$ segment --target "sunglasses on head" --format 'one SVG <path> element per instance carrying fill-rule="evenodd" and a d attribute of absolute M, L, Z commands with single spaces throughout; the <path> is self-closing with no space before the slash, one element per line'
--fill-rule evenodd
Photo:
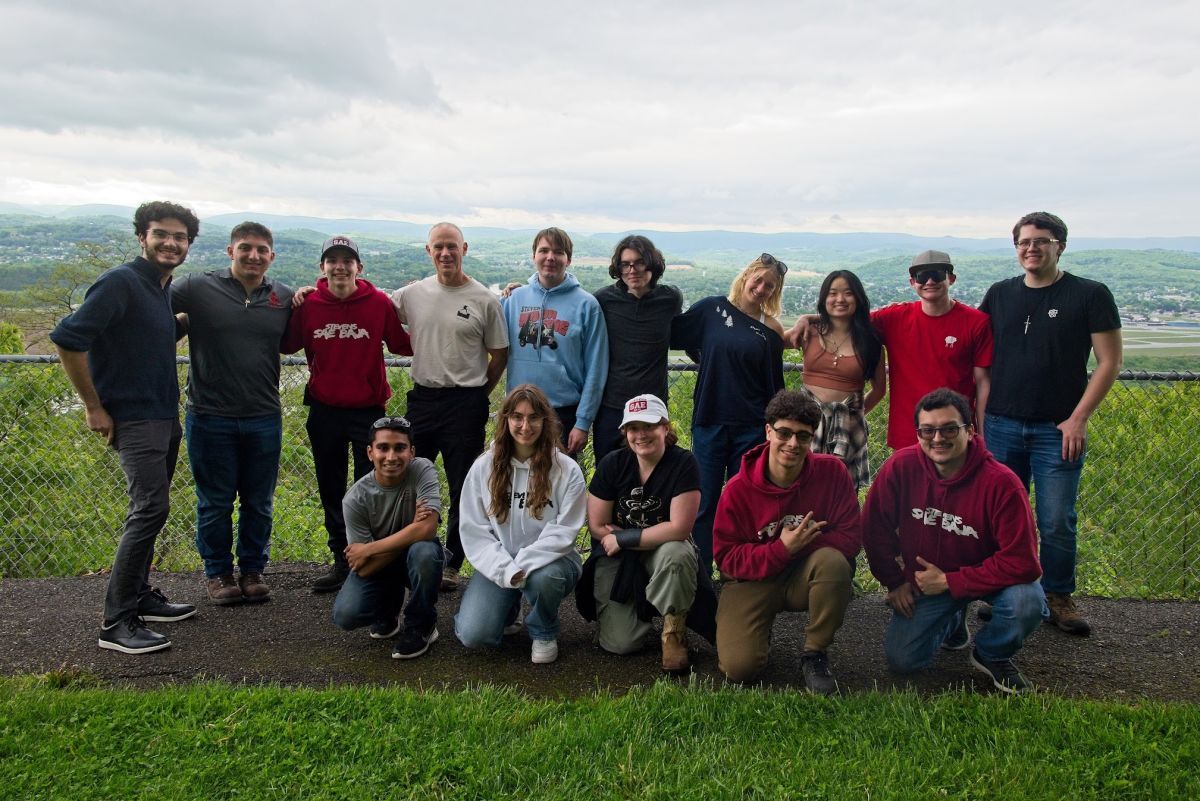
<path fill-rule="evenodd" d="M 760 255 L 759 261 L 764 265 L 775 267 L 781 276 L 786 275 L 788 269 L 785 263 L 777 259 L 770 254 L 765 252 Z"/>
<path fill-rule="evenodd" d="M 371 426 L 372 430 L 387 429 L 400 431 L 406 433 L 411 432 L 411 424 L 404 416 L 385 416 L 374 421 Z"/>

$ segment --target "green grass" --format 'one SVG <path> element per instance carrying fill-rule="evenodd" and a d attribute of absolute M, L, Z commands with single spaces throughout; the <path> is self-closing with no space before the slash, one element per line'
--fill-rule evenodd
<path fill-rule="evenodd" d="M 825 700 L 789 692 L 689 689 L 664 684 L 616 698 L 601 695 L 563 701 L 533 699 L 510 691 L 486 688 L 462 694 L 373 688 L 313 690 L 205 685 L 148 691 L 56 688 L 56 681 L 0 681 L 0 798 L 140 799 L 531 798 L 738 798 L 1179 799 L 1200 797 L 1200 706 L 1074 702 L 1048 697 L 1013 699 L 956 694 L 928 697 L 866 694 Z"/>

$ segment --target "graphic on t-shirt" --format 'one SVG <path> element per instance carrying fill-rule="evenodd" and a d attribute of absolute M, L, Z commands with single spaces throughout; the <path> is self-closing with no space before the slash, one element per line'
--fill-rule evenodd
<path fill-rule="evenodd" d="M 633 487 L 628 496 L 619 497 L 616 507 L 617 524 L 624 528 L 647 528 L 662 522 L 667 518 L 662 512 L 663 508 L 662 500 L 656 496 L 645 494 L 645 487 Z"/>
<path fill-rule="evenodd" d="M 464 304 L 461 309 L 456 312 L 457 316 L 463 319 L 468 320 L 470 319 L 470 313 L 468 305 Z"/>
<path fill-rule="evenodd" d="M 964 524 L 961 516 L 947 513 L 932 507 L 923 508 L 913 508 L 911 512 L 913 519 L 922 520 L 926 526 L 939 527 L 946 531 L 962 536 L 967 536 L 978 539 L 978 532 L 971 526 Z"/>
<path fill-rule="evenodd" d="M 522 307 L 518 320 L 519 328 L 518 341 L 520 346 L 547 347 L 555 350 L 558 346 L 556 336 L 566 336 L 570 323 L 566 320 L 559 319 L 557 310 L 538 307 Z"/>
<path fill-rule="evenodd" d="M 945 336 L 945 344 L 947 348 L 953 348 L 957 342 L 957 337 L 951 335 Z"/>
<path fill-rule="evenodd" d="M 512 503 L 511 508 L 521 510 L 525 509 L 529 492 L 520 492 L 514 491 L 512 497 Z M 547 499 L 547 507 L 553 508 L 553 503 L 551 499 Z"/>
<path fill-rule="evenodd" d="M 369 338 L 371 334 L 367 330 L 359 328 L 356 323 L 344 323 L 342 324 L 330 323 L 313 331 L 313 335 L 314 339 L 352 339 Z"/>

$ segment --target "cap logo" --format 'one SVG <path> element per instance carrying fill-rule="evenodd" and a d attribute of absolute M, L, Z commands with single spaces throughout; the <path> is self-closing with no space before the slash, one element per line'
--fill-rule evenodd
<path fill-rule="evenodd" d="M 350 246 L 349 240 L 343 237 L 334 237 L 329 240 L 329 247 L 340 246 Z"/>
<path fill-rule="evenodd" d="M 635 413 L 645 411 L 648 409 L 648 402 L 643 399 L 635 399 L 630 401 L 627 407 L 627 413 Z"/>

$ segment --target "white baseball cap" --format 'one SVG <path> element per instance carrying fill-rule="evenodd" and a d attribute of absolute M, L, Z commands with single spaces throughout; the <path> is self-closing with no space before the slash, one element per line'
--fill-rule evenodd
<path fill-rule="evenodd" d="M 669 419 L 667 408 L 661 399 L 652 394 L 642 394 L 627 401 L 624 407 L 624 416 L 619 428 L 623 428 L 631 422 L 640 422 L 652 424 L 656 424 Z"/>

